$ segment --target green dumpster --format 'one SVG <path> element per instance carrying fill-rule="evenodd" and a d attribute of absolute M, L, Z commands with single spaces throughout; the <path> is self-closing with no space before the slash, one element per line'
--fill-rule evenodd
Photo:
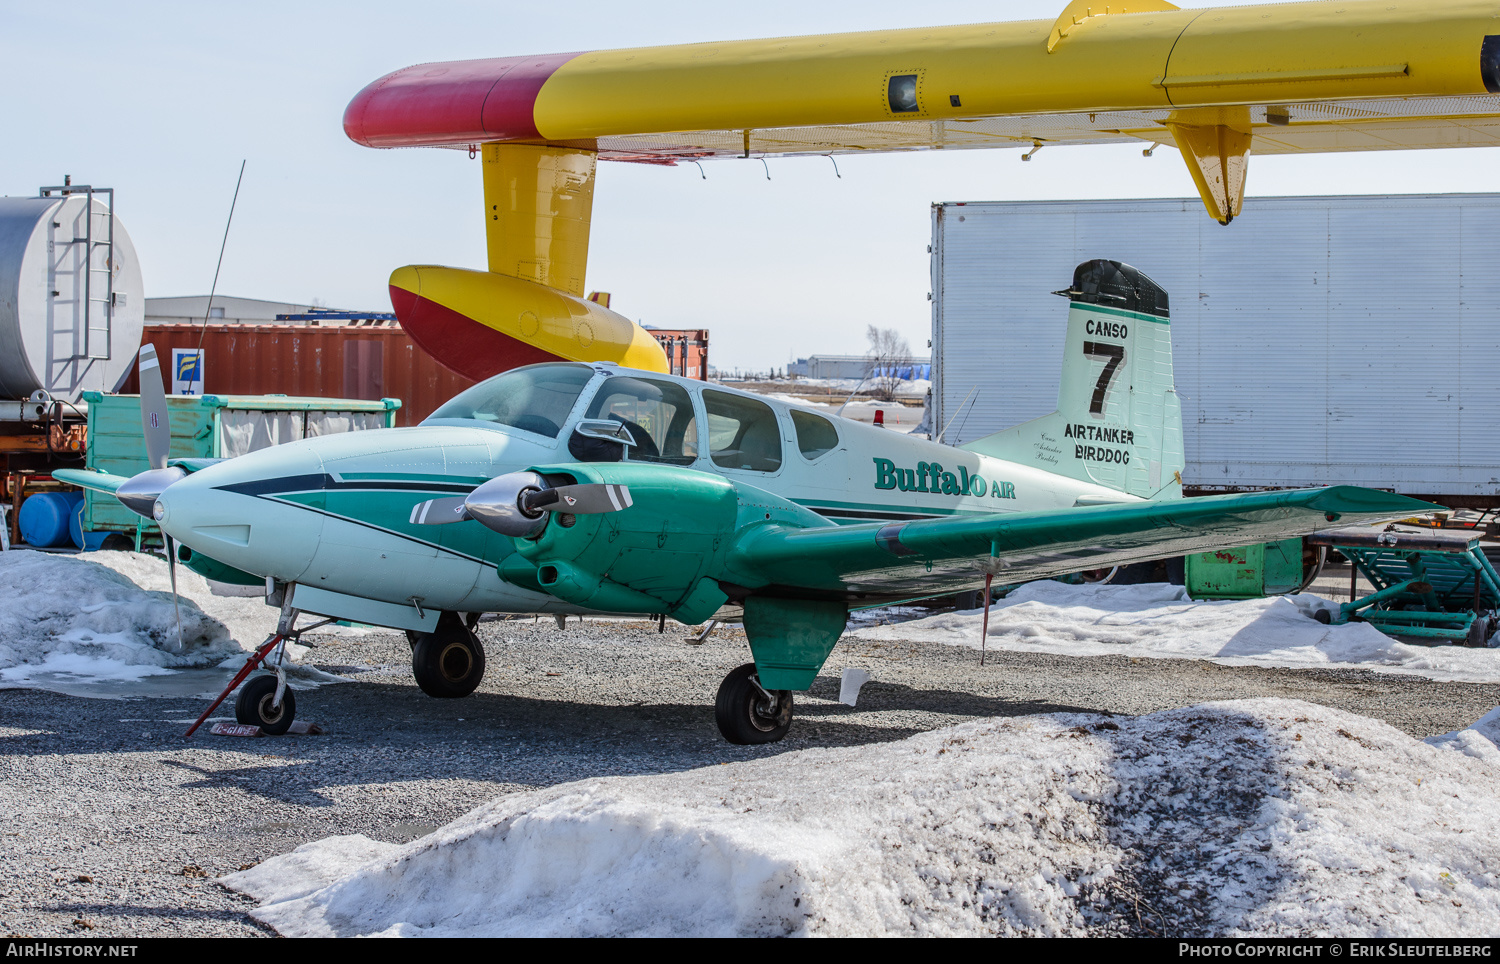
<path fill-rule="evenodd" d="M 1256 598 L 1295 591 L 1304 581 L 1303 541 L 1299 536 L 1285 540 L 1187 555 L 1185 562 L 1185 580 L 1189 596 L 1195 600 Z"/>

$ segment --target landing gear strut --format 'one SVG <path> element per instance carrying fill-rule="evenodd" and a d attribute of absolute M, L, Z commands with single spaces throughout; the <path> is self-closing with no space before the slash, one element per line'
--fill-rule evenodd
<path fill-rule="evenodd" d="M 419 686 L 427 695 L 439 698 L 457 698 L 467 696 L 479 685 L 485 670 L 485 656 L 482 644 L 471 628 L 462 621 L 457 613 L 443 612 L 433 633 L 407 632 L 413 648 L 413 672 Z"/>
<path fill-rule="evenodd" d="M 754 662 L 739 667 L 729 673 L 721 684 L 716 697 L 715 710 L 716 723 L 725 739 L 737 745 L 755 745 L 779 741 L 788 733 L 791 724 L 793 709 L 793 693 L 788 690 L 763 690 L 759 683 Z"/>

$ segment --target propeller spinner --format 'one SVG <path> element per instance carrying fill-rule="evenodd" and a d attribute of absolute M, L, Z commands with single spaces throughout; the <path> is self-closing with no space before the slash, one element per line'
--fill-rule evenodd
<path fill-rule="evenodd" d="M 517 538 L 530 538 L 540 533 L 546 522 L 545 513 L 596 514 L 620 511 L 633 504 L 628 486 L 596 483 L 552 486 L 537 472 L 517 472 L 499 476 L 481 485 L 466 497 L 452 497 L 421 502 L 413 508 L 410 518 L 412 524 L 437 525 L 454 523 L 472 519 L 501 534 Z"/>

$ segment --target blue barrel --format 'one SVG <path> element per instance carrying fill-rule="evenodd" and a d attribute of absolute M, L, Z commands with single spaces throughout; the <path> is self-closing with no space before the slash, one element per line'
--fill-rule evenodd
<path fill-rule="evenodd" d="M 69 533 L 74 546 L 80 550 L 91 551 L 98 550 L 106 538 L 110 535 L 110 531 L 97 531 L 85 532 L 82 527 L 82 520 L 86 505 L 81 499 L 70 514 Z"/>
<path fill-rule="evenodd" d="M 73 512 L 82 503 L 83 495 L 77 492 L 60 492 L 56 493 L 40 493 L 30 496 L 23 502 L 19 516 L 19 526 L 22 539 L 27 545 L 40 548 L 60 547 L 71 543 L 70 523 Z"/>

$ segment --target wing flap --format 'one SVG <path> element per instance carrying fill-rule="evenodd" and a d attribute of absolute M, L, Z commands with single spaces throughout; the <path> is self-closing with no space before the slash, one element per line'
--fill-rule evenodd
<path fill-rule="evenodd" d="M 918 598 L 972 585 L 983 572 L 994 572 L 1003 582 L 1015 582 L 1214 549 L 1301 536 L 1331 526 L 1380 521 L 1438 510 L 1439 506 L 1395 494 L 1348 486 L 1130 503 L 1023 513 L 808 529 L 766 527 L 749 532 L 734 549 L 733 569 L 755 593 L 840 593 L 852 597 Z"/>

